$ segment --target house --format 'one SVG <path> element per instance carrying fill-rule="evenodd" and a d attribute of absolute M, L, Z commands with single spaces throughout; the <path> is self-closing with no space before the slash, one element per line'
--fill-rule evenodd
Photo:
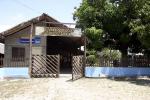
<path fill-rule="evenodd" d="M 75 67 L 73 70 L 73 66 L 77 66 L 79 67 L 81 66 L 80 70 L 77 71 L 81 73 L 82 66 L 84 61 L 83 62 L 81 58 L 82 56 L 82 59 L 85 54 L 85 49 L 83 52 L 80 47 L 85 45 L 85 38 L 82 34 L 80 29 L 70 28 L 63 24 L 46 14 L 42 14 L 42 15 L 32 19 L 26 22 L 24 22 L 12 28 L 1 33 L 2 34 L 4 34 L 5 51 L 4 62 L 4 66 L 7 67 L 16 67 L 20 68 L 21 67 L 25 67 L 29 68 L 29 73 L 31 77 L 48 77 L 56 75 L 56 77 L 58 77 L 60 72 L 61 73 L 67 72 L 72 73 L 74 72 L 71 72 L 75 69 L 76 72 L 76 69 Z M 78 63 L 76 65 L 76 62 L 80 62 Z"/>
<path fill-rule="evenodd" d="M 4 55 L 4 44 L 0 43 L 0 54 L 3 55 Z"/>
<path fill-rule="evenodd" d="M 3 65 L 4 52 L 4 46 L 1 42 L 0 45 L 0 67 L 4 66 Z"/>

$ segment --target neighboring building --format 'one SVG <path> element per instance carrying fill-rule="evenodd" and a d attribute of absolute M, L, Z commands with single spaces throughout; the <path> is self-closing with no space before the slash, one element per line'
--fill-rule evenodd
<path fill-rule="evenodd" d="M 5 54 L 4 60 L 5 58 L 4 65 L 7 67 L 29 67 L 31 62 L 30 59 L 30 52 L 31 48 L 30 48 L 32 45 L 32 55 L 59 55 L 60 57 L 60 69 L 62 70 L 66 68 L 72 70 L 71 68 L 72 64 L 72 57 L 76 55 L 83 55 L 84 53 L 85 52 L 81 51 L 81 46 L 84 46 L 85 39 L 82 36 L 81 30 L 77 29 L 73 29 L 68 27 L 51 17 L 46 14 L 43 14 L 40 16 L 32 19 L 26 22 L 20 24 L 11 29 L 6 31 L 0 34 L 4 34 Z M 47 58 L 46 58 L 41 61 L 47 61 Z M 30 43 L 31 39 L 32 37 L 32 44 Z M 43 58 L 39 58 L 40 61 Z"/>
<path fill-rule="evenodd" d="M 3 65 L 4 52 L 4 44 L 0 43 L 0 67 L 4 66 Z"/>
<path fill-rule="evenodd" d="M 3 55 L 4 55 L 4 44 L 0 43 L 0 54 Z"/>

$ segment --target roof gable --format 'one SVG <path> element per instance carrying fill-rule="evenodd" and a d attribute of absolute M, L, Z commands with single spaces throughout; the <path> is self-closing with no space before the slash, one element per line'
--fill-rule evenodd
<path fill-rule="evenodd" d="M 60 24 L 55 25 L 59 27 L 60 27 L 64 26 L 63 27 L 65 26 L 58 21 L 50 16 L 44 13 L 42 15 L 34 18 L 30 20 L 17 25 L 17 26 L 14 27 L 1 33 L 0 34 L 4 34 L 2 35 L 6 36 L 10 35 L 25 28 L 31 26 L 32 23 L 36 23 L 34 24 L 38 23 L 43 22 L 47 22 L 60 23 Z"/>

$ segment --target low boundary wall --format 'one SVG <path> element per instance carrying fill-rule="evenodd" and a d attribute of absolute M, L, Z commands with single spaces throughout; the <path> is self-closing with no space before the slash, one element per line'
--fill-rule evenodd
<path fill-rule="evenodd" d="M 85 77 L 135 77 L 146 76 L 150 76 L 150 68 L 146 68 L 138 67 L 134 68 L 136 67 L 132 68 L 134 67 L 131 68 L 127 67 L 129 68 L 121 67 L 86 67 L 85 70 Z"/>
<path fill-rule="evenodd" d="M 11 68 L 4 67 L 2 68 L 0 68 L 0 78 L 8 78 L 6 77 L 10 78 L 14 78 L 16 77 L 23 78 L 29 78 L 30 77 L 28 73 L 28 68 L 27 67 L 15 68 L 9 67 Z"/>

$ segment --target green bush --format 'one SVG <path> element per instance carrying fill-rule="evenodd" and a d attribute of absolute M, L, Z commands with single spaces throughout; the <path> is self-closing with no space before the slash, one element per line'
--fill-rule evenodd
<path fill-rule="evenodd" d="M 96 61 L 96 56 L 94 55 L 89 55 L 88 54 L 87 59 L 89 65 L 94 65 L 95 64 L 97 60 Z"/>
<path fill-rule="evenodd" d="M 100 56 L 106 59 L 117 60 L 121 58 L 121 52 L 118 50 L 111 50 L 108 48 L 104 48 L 100 53 L 101 55 Z"/>

